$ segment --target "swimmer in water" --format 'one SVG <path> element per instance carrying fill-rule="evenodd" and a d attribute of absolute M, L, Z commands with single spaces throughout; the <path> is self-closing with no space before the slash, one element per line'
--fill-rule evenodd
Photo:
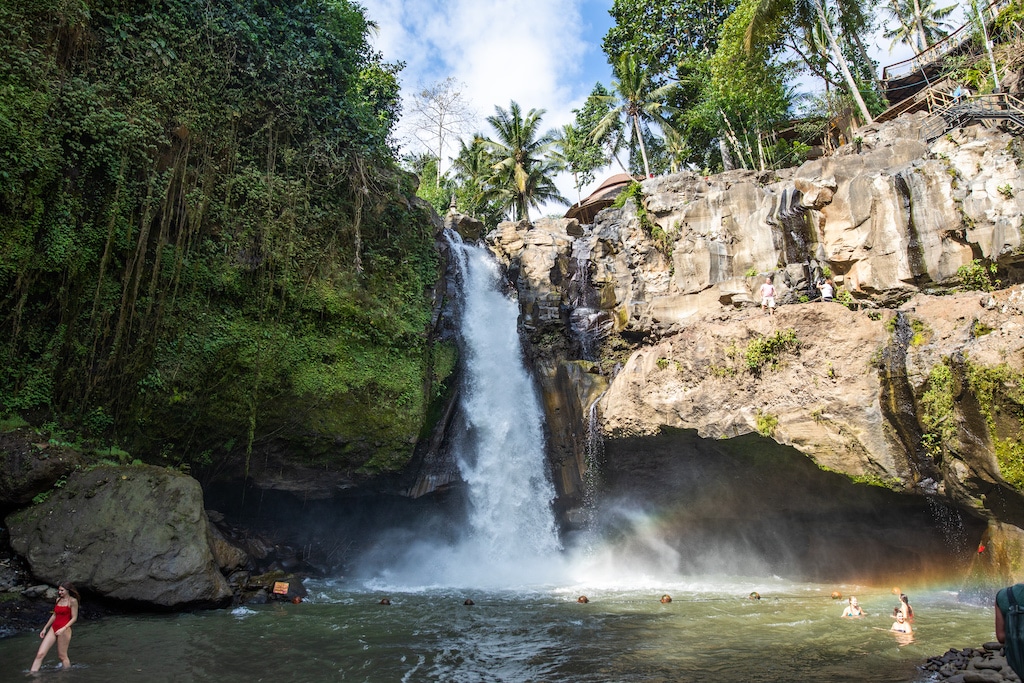
<path fill-rule="evenodd" d="M 895 620 L 890 629 L 890 631 L 907 634 L 912 633 L 912 627 L 907 621 L 902 611 L 898 611 L 896 615 Z"/>
<path fill-rule="evenodd" d="M 582 595 L 578 597 L 577 602 L 583 604 L 587 603 L 590 601 L 589 600 L 586 595 Z"/>
<path fill-rule="evenodd" d="M 844 618 L 857 618 L 866 616 L 863 610 L 859 605 L 857 598 L 854 596 L 849 596 L 848 603 L 841 616 Z"/>
<path fill-rule="evenodd" d="M 672 599 L 670 595 L 666 594 L 661 597 L 660 602 L 664 604 L 671 603 Z"/>

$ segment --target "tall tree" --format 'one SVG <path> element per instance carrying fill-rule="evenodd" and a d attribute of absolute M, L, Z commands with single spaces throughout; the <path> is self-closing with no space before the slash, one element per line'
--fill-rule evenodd
<path fill-rule="evenodd" d="M 729 160 L 739 160 L 755 169 L 759 164 L 753 151 L 757 148 L 757 141 L 751 138 L 767 132 L 774 126 L 788 117 L 791 95 L 785 85 L 792 73 L 789 63 L 775 58 L 783 47 L 783 26 L 785 18 L 780 16 L 772 19 L 773 25 L 762 27 L 765 39 L 752 44 L 749 51 L 745 46 L 745 37 L 759 0 L 744 0 L 723 25 L 718 50 L 709 62 L 700 104 L 695 113 L 704 119 L 704 128 L 717 130 L 723 165 L 729 169 Z"/>
<path fill-rule="evenodd" d="M 646 71 L 656 88 L 669 80 L 683 80 L 679 66 L 690 59 L 709 57 L 716 51 L 720 26 L 738 3 L 734 0 L 614 0 L 610 13 L 616 22 L 603 39 L 603 48 L 613 65 L 626 54 L 632 55 Z"/>
<path fill-rule="evenodd" d="M 503 201 L 511 210 L 513 218 L 517 220 L 528 218 L 529 207 L 537 208 L 545 201 L 559 201 L 568 203 L 554 184 L 553 177 L 557 170 L 556 165 L 546 158 L 554 139 L 554 131 L 540 132 L 540 123 L 545 110 L 532 109 L 524 116 L 519 104 L 512 100 L 508 110 L 496 106 L 494 115 L 486 117 L 497 138 L 483 141 L 495 158 L 491 188 L 485 193 L 485 197 Z"/>
<path fill-rule="evenodd" d="M 468 145 L 460 139 L 460 150 L 453 160 L 451 169 L 456 182 L 455 193 L 458 208 L 465 213 L 481 220 L 490 226 L 495 226 L 501 219 L 502 209 L 494 202 L 485 198 L 493 172 L 493 166 L 496 160 L 489 150 L 486 142 L 481 135 L 477 133 Z"/>
<path fill-rule="evenodd" d="M 650 176 L 650 168 L 643 130 L 649 121 L 655 122 L 665 131 L 672 130 L 673 126 L 666 116 L 678 113 L 678 109 L 667 104 L 667 100 L 677 86 L 673 83 L 654 88 L 647 73 L 635 58 L 629 54 L 624 54 L 614 63 L 613 68 L 616 78 L 613 82 L 613 94 L 597 98 L 602 101 L 613 104 L 613 108 L 605 115 L 591 133 L 593 139 L 599 139 L 608 133 L 623 117 L 631 128 L 631 139 L 638 145 L 643 161 L 645 176 Z"/>
<path fill-rule="evenodd" d="M 612 126 L 602 135 L 595 138 L 591 133 L 615 106 L 614 98 L 608 97 L 612 94 L 604 85 L 597 82 L 582 108 L 574 110 L 575 118 L 575 127 L 580 131 L 585 131 L 600 151 L 601 161 L 594 170 L 603 166 L 609 165 L 614 159 L 626 173 L 626 167 L 621 164 L 618 157 L 624 146 L 624 126 L 621 120 L 616 124 Z"/>
<path fill-rule="evenodd" d="M 917 55 L 948 35 L 954 26 L 947 20 L 957 6 L 937 7 L 934 0 L 892 0 L 891 4 L 885 8 L 891 20 L 895 21 L 897 25 L 886 30 L 883 37 L 892 39 L 892 45 L 902 43 L 910 45 Z"/>
<path fill-rule="evenodd" d="M 555 140 L 555 147 L 565 166 L 573 175 L 575 188 L 577 192 L 577 202 L 581 201 L 580 194 L 581 187 L 595 180 L 595 171 L 608 163 L 610 155 L 605 155 L 605 138 L 594 139 L 590 134 L 611 108 L 608 104 L 597 101 L 592 94 L 609 95 L 608 91 L 598 82 L 582 108 L 573 110 L 575 115 L 574 123 L 563 126 Z M 609 141 L 609 150 L 613 144 Z"/>
<path fill-rule="evenodd" d="M 410 109 L 411 118 L 414 135 L 437 160 L 434 178 L 435 187 L 440 187 L 444 154 L 446 149 L 452 141 L 468 131 L 474 116 L 468 102 L 462 94 L 462 86 L 452 76 L 421 89 L 413 94 Z"/>
<path fill-rule="evenodd" d="M 782 16 L 794 16 L 805 15 L 810 12 L 816 14 L 825 34 L 835 62 L 841 73 L 850 95 L 854 100 L 865 122 L 871 123 L 873 118 L 860 91 L 860 86 L 850 70 L 848 61 L 836 38 L 822 0 L 758 0 L 753 17 L 748 27 L 746 37 L 746 46 L 749 52 L 755 43 L 769 38 L 765 34 L 765 27 L 778 24 L 775 20 Z"/>

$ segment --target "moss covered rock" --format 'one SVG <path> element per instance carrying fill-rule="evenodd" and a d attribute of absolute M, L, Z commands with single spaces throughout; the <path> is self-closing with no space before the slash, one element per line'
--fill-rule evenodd
<path fill-rule="evenodd" d="M 53 585 L 67 579 L 81 588 L 113 599 L 141 602 L 163 607 L 224 602 L 232 595 L 211 549 L 211 535 L 200 484 L 191 477 L 169 469 L 149 466 L 112 467 L 104 466 L 71 475 L 66 485 L 49 497 L 46 501 L 6 517 L 12 548 L 26 558 L 35 576 Z"/>

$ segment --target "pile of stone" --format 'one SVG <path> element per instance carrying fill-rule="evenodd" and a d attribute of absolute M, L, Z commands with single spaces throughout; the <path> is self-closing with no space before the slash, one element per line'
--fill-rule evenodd
<path fill-rule="evenodd" d="M 1003 647 L 999 642 L 988 642 L 978 648 L 951 649 L 943 655 L 930 658 L 921 668 L 925 671 L 937 674 L 934 679 L 946 683 L 1001 683 L 1005 681 L 1019 682 L 1020 678 L 1010 667 L 1005 658 Z"/>

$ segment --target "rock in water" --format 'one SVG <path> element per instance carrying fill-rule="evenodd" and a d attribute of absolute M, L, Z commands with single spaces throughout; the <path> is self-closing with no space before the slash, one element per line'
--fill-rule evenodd
<path fill-rule="evenodd" d="M 114 599 L 137 601 L 165 607 L 199 603 L 218 603 L 232 596 L 211 549 L 211 530 L 204 508 L 201 486 L 195 479 L 179 472 L 152 466 L 110 467 L 74 474 L 63 488 L 54 492 L 45 502 L 15 513 L 6 518 L 12 548 L 26 558 L 34 575 L 54 585 L 67 579 L 83 589 Z"/>

